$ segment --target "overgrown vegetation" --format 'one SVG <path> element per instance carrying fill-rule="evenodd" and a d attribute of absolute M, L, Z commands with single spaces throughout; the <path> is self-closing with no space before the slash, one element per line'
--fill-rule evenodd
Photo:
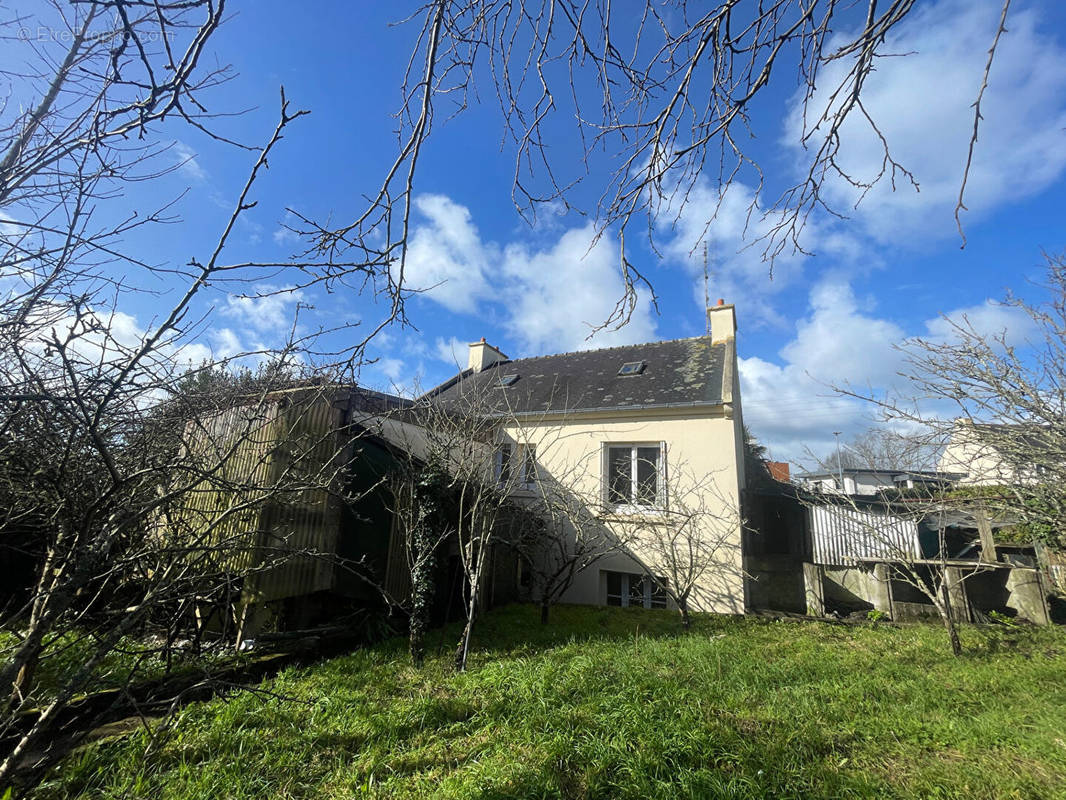
<path fill-rule="evenodd" d="M 429 632 L 430 654 L 422 671 L 411 667 L 402 638 L 309 668 L 288 670 L 262 688 L 269 690 L 187 707 L 167 735 L 141 734 L 92 746 L 66 763 L 32 795 L 40 800 L 71 797 L 122 798 L 556 797 L 621 798 L 724 797 L 1061 797 L 1066 783 L 1066 681 L 1066 634 L 1059 628 L 963 628 L 967 654 L 957 660 L 943 647 L 941 630 L 928 626 L 851 626 L 693 615 L 692 633 L 681 635 L 673 612 L 561 606 L 551 626 L 540 626 L 535 606 L 513 606 L 489 614 L 479 623 L 467 673 L 453 672 L 451 648 L 458 629 Z"/>
<path fill-rule="evenodd" d="M 206 644 L 194 650 L 184 641 L 180 647 L 168 649 L 162 636 L 148 639 L 125 637 L 109 650 L 84 686 L 83 695 L 102 690 L 128 688 L 131 683 L 151 681 L 192 671 L 206 671 L 246 661 L 246 654 L 235 652 L 231 643 L 219 641 Z M 50 702 L 72 679 L 88 659 L 94 656 L 98 644 L 91 631 L 70 630 L 47 641 L 35 674 L 34 693 L 28 698 L 31 706 Z M 20 637 L 12 631 L 0 630 L 0 657 L 17 648 Z"/>

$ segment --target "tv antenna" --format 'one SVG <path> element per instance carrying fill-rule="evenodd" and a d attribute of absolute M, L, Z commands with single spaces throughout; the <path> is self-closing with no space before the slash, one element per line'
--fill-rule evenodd
<path fill-rule="evenodd" d="M 710 308 L 709 297 L 709 280 L 708 257 L 708 245 L 706 239 L 703 243 L 703 271 L 704 293 L 705 301 L 704 305 L 705 309 L 705 316 L 706 335 L 711 335 L 711 330 L 710 317 L 706 310 Z"/>

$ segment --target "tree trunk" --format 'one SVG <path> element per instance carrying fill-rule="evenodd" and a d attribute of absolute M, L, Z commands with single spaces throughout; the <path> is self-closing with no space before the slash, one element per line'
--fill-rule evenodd
<path fill-rule="evenodd" d="M 955 623 L 952 618 L 949 610 L 947 614 L 942 614 L 943 619 L 949 638 L 952 650 L 954 656 L 959 657 L 962 653 L 961 643 Z"/>
<path fill-rule="evenodd" d="M 8 703 L 8 708 L 15 709 L 19 707 L 32 688 L 32 684 L 39 658 L 40 649 L 36 648 L 25 657 L 12 683 Z"/>
<path fill-rule="evenodd" d="M 455 662 L 455 667 L 457 671 L 461 672 L 465 671 L 467 657 L 472 630 L 476 614 L 478 596 L 475 587 L 472 587 L 470 596 L 466 612 L 466 621 L 461 638 L 456 651 Z"/>
<path fill-rule="evenodd" d="M 69 597 L 69 592 L 58 589 L 56 578 L 57 545 L 49 549 L 36 586 L 35 598 L 32 605 L 25 638 L 0 672 L 0 691 L 7 693 L 6 709 L 16 709 L 29 693 L 45 638 L 57 614 L 65 608 Z M 59 543 L 65 541 L 64 531 L 60 531 Z"/>
<path fill-rule="evenodd" d="M 429 551 L 432 546 L 431 537 L 423 533 L 416 536 L 414 544 L 419 549 L 415 555 L 414 566 L 411 571 L 411 611 L 409 625 L 409 647 L 413 665 L 417 668 L 423 667 L 425 656 L 425 633 L 428 628 L 430 608 L 434 592 L 434 559 Z"/>
<path fill-rule="evenodd" d="M 956 625 L 953 616 L 953 611 L 946 574 L 942 579 L 941 592 L 943 596 L 941 603 L 935 603 L 936 607 L 939 612 L 948 634 L 953 655 L 957 657 L 961 655 L 962 649 Z"/>
<path fill-rule="evenodd" d="M 548 624 L 549 620 L 550 605 L 548 601 L 544 600 L 541 604 L 540 609 L 540 619 L 541 623 L 545 625 Z"/>
<path fill-rule="evenodd" d="M 682 627 L 685 632 L 689 631 L 691 626 L 691 621 L 687 604 L 687 600 L 681 600 L 678 604 L 682 622 Z"/>
<path fill-rule="evenodd" d="M 947 566 L 944 562 L 945 548 L 945 540 L 944 530 L 942 527 L 939 534 L 941 558 L 941 591 L 943 595 L 943 604 L 940 609 L 943 620 L 948 633 L 953 655 L 957 657 L 961 655 L 962 649 L 955 622 L 951 594 L 950 574 Z"/>
<path fill-rule="evenodd" d="M 425 642 L 424 644 L 426 626 L 423 615 L 412 610 L 409 623 L 409 649 L 413 666 L 420 669 L 424 665 L 425 653 Z"/>
<path fill-rule="evenodd" d="M 473 622 L 473 617 L 469 616 L 463 630 L 455 655 L 455 667 L 457 671 L 461 672 L 465 671 L 470 638 Z"/>
<path fill-rule="evenodd" d="M 957 627 L 953 618 L 952 606 L 949 598 L 945 598 L 944 605 L 938 607 L 948 635 L 953 655 L 957 657 L 962 654 L 961 642 L 958 633 Z"/>

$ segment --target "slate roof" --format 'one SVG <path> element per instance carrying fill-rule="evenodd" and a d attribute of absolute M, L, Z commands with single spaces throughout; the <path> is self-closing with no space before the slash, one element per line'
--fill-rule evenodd
<path fill-rule="evenodd" d="M 465 370 L 425 395 L 434 402 L 456 403 L 469 393 L 483 393 L 484 401 L 493 409 L 521 413 L 632 409 L 675 406 L 718 405 L 732 401 L 733 340 L 712 344 L 709 336 L 698 337 L 567 353 L 499 362 L 478 373 Z M 644 369 L 639 375 L 621 376 L 617 373 L 625 362 L 645 361 Z M 511 386 L 499 387 L 500 377 L 517 374 L 518 378 Z"/>

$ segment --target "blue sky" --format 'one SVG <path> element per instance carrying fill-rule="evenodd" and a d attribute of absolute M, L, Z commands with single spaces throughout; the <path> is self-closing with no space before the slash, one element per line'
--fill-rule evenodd
<path fill-rule="evenodd" d="M 774 279 L 741 230 L 752 183 L 735 184 L 709 234 L 712 301 L 721 296 L 737 307 L 745 421 L 778 459 L 831 451 L 834 431 L 856 432 L 870 423 L 870 408 L 834 397 L 830 385 L 893 386 L 902 356 L 893 347 L 911 336 L 945 336 L 941 315 L 965 314 L 980 328 L 1025 338 L 1025 322 L 991 302 L 1009 288 L 1024 294 L 1041 271 L 1041 252 L 1066 250 L 1063 210 L 1066 205 L 1066 15 L 1056 0 L 1016 2 L 995 62 L 968 194 L 963 250 L 952 217 L 972 121 L 971 105 L 999 14 L 999 0 L 922 2 L 904 32 L 908 57 L 883 60 L 867 85 L 866 99 L 899 160 L 914 172 L 922 191 L 882 184 L 843 220 L 815 216 L 803 240 L 812 257 L 787 255 L 776 264 Z M 431 386 L 465 363 L 467 342 L 484 337 L 513 357 L 704 333 L 702 249 L 696 246 L 717 188 L 707 179 L 674 225 L 658 225 L 659 255 L 637 242 L 631 251 L 661 298 L 657 315 L 644 297 L 627 327 L 586 337 L 610 313 L 619 292 L 617 241 L 608 234 L 590 249 L 593 225 L 582 217 L 547 207 L 532 228 L 518 216 L 510 200 L 514 153 L 504 146 L 492 94 L 486 84 L 468 112 L 445 123 L 440 112 L 418 175 L 409 275 L 428 290 L 410 302 L 411 329 L 391 328 L 376 340 L 362 381 L 377 388 Z M 295 105 L 313 112 L 291 128 L 254 195 L 259 205 L 242 220 L 230 257 L 275 259 L 299 248 L 284 226 L 288 206 L 314 218 L 350 219 L 360 208 L 360 197 L 375 190 L 394 154 L 398 84 L 416 29 L 388 24 L 405 13 L 393 4 L 321 3 L 297 14 L 291 2 L 239 3 L 211 47 L 220 62 L 232 64 L 238 76 L 215 93 L 212 108 L 249 111 L 217 122 L 229 134 L 254 144 L 265 140 L 275 121 L 281 84 Z M 179 264 L 208 251 L 252 161 L 250 156 L 183 128 L 173 130 L 172 157 L 184 164 L 168 178 L 127 194 L 126 203 L 138 208 L 189 189 L 179 206 L 183 221 L 129 243 L 159 261 Z M 241 297 L 248 287 L 222 286 L 209 299 L 214 312 L 200 341 L 217 355 L 277 342 L 287 331 L 295 300 L 315 306 L 302 318 L 307 326 L 357 318 L 370 325 L 382 312 L 371 297 L 353 290 L 258 300 Z M 772 190 L 795 178 L 805 155 L 795 144 L 795 83 L 776 85 L 756 112 L 754 142 Z M 131 329 L 147 329 L 171 287 L 159 285 L 163 298 L 135 297 L 121 310 Z M 878 168 L 868 133 L 854 130 L 843 156 L 861 174 Z M 574 140 L 561 123 L 553 147 L 563 161 L 574 155 Z M 850 209 L 855 197 L 839 183 L 826 189 L 841 208 Z M 586 197 L 593 198 L 600 165 L 594 162 Z M 276 286 L 286 276 L 262 275 L 260 283 Z"/>

